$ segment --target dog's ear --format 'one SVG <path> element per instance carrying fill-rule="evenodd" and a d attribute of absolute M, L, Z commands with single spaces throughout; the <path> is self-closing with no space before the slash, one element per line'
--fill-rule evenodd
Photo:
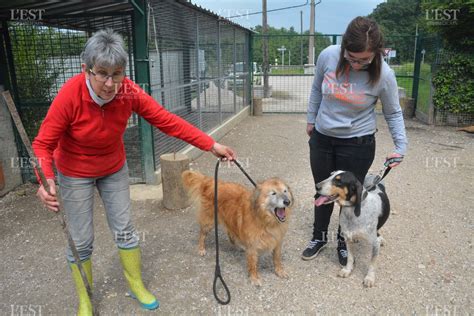
<path fill-rule="evenodd" d="M 259 185 L 257 185 L 253 192 L 252 196 L 252 200 L 251 201 L 253 209 L 256 210 L 259 208 L 258 202 L 261 192 L 261 186 Z"/>
<path fill-rule="evenodd" d="M 357 181 L 356 181 L 352 183 L 351 182 L 352 194 L 356 193 L 355 194 L 356 198 L 354 212 L 355 216 L 358 217 L 360 216 L 361 210 L 362 192 L 363 188 L 361 184 Z"/>
<path fill-rule="evenodd" d="M 290 198 L 290 205 L 288 206 L 292 207 L 294 203 L 294 198 L 293 193 L 291 189 L 288 185 L 286 185 Z"/>

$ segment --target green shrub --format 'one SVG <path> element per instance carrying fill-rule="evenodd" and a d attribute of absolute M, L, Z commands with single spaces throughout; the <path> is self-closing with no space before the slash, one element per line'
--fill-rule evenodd
<path fill-rule="evenodd" d="M 433 103 L 438 110 L 443 110 L 452 113 L 474 113 L 474 58 L 469 54 L 454 53 L 439 65 L 435 75 L 433 77 L 433 84 L 435 89 L 433 99 Z"/>

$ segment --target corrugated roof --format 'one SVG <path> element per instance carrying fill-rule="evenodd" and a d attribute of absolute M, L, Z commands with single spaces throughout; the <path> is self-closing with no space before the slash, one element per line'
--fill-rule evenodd
<path fill-rule="evenodd" d="M 40 9 L 43 23 L 49 24 L 47 20 L 54 20 L 55 23 L 61 23 L 57 18 L 62 17 L 87 16 L 99 17 L 102 15 L 127 15 L 133 13 L 133 0 L 80 0 L 70 1 L 48 0 L 39 1 L 35 0 L 16 0 L 18 1 L 0 2 L 0 20 L 12 21 L 20 18 L 20 14 L 24 13 L 24 17 L 28 18 L 37 19 Z M 177 3 L 208 15 L 229 24 L 249 32 L 253 32 L 252 31 L 215 13 L 210 10 L 193 3 L 187 0 L 175 0 Z M 68 27 L 74 26 L 80 29 L 86 29 L 87 25 L 81 25 L 77 21 L 75 25 L 68 25 Z M 30 10 L 28 11 L 19 11 L 19 9 Z M 153 1 L 161 1 L 159 0 L 150 0 Z M 33 17 L 33 13 L 36 17 Z"/>

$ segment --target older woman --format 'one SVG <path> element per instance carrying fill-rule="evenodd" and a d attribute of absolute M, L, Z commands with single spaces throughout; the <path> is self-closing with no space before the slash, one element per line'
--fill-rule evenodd
<path fill-rule="evenodd" d="M 59 187 L 70 230 L 88 279 L 92 281 L 91 257 L 93 248 L 93 212 L 94 188 L 97 188 L 105 207 L 108 223 L 118 249 L 125 276 L 131 291 L 131 296 L 137 299 L 145 309 L 156 309 L 159 305 L 157 299 L 145 287 L 141 278 L 141 258 L 138 238 L 131 218 L 128 170 L 122 137 L 132 112 L 139 114 L 151 124 L 167 134 L 181 139 L 205 151 L 211 151 L 216 157 L 225 157 L 231 160 L 236 159 L 233 150 L 216 142 L 209 136 L 179 117 L 168 112 L 138 86 L 126 77 L 124 72 L 127 61 L 127 57 L 121 36 L 108 29 L 97 32 L 87 41 L 82 57 L 82 73 L 73 77 L 65 83 L 52 103 L 45 119 L 33 144 L 34 152 L 40 160 L 48 182 L 51 187 L 50 196 L 41 184 L 37 194 L 43 203 L 52 211 L 58 211 L 58 202 L 55 195 L 55 177 L 52 164 L 54 158 L 57 171 Z M 92 307 L 70 248 L 67 248 L 67 255 L 79 299 L 78 315 L 91 315 Z"/>

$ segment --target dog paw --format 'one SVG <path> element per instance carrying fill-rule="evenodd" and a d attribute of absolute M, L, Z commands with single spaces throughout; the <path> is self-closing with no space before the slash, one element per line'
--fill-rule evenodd
<path fill-rule="evenodd" d="M 338 274 L 339 277 L 345 278 L 349 277 L 350 273 L 351 275 L 351 270 L 347 269 L 345 267 L 341 269 Z"/>
<path fill-rule="evenodd" d="M 374 286 L 375 284 L 375 276 L 373 275 L 367 275 L 364 279 L 363 283 L 365 287 L 369 287 L 369 288 Z"/>
<path fill-rule="evenodd" d="M 277 269 L 279 270 L 275 270 L 276 275 L 281 278 L 288 279 L 289 277 L 288 273 L 285 270 L 281 269 Z"/>
<path fill-rule="evenodd" d="M 257 278 L 251 278 L 251 283 L 253 286 L 260 287 L 262 286 L 262 282 L 260 278 L 256 277 Z"/>
<path fill-rule="evenodd" d="M 199 251 L 198 252 L 200 256 L 205 256 L 206 254 L 206 250 L 204 249 L 199 249 Z"/>
<path fill-rule="evenodd" d="M 386 243 L 385 239 L 381 236 L 378 237 L 378 241 L 380 245 L 381 246 L 385 246 L 386 244 Z"/>

